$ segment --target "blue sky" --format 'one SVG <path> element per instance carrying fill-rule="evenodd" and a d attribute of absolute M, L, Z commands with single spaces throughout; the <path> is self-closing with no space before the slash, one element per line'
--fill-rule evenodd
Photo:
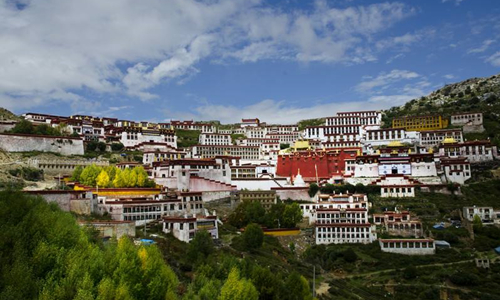
<path fill-rule="evenodd" d="M 323 1 L 195 0 L 85 0 L 26 0 L 20 1 L 0 0 L 0 105 L 20 114 L 28 111 L 63 115 L 88 114 L 135 120 L 167 121 L 171 119 L 220 120 L 224 123 L 235 122 L 244 117 L 256 117 L 271 123 L 291 123 L 302 119 L 334 115 L 338 111 L 388 108 L 426 94 L 446 84 L 473 77 L 491 76 L 500 72 L 500 2 L 495 0 L 439 0 L 386 2 L 353 0 Z"/>

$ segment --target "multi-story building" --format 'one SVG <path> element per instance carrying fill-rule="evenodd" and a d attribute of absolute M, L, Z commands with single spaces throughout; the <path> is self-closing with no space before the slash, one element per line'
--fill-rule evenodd
<path fill-rule="evenodd" d="M 439 147 L 439 155 L 447 157 L 466 157 L 470 163 L 476 163 L 481 162 L 492 161 L 497 155 L 497 147 L 488 140 L 478 141 L 479 140 L 473 141 L 457 142 L 452 139 L 446 139 Z"/>
<path fill-rule="evenodd" d="M 228 158 L 221 157 L 216 158 L 200 159 L 187 159 L 164 161 L 153 163 L 152 176 L 156 182 L 168 188 L 180 190 L 194 190 L 192 191 L 204 190 L 205 184 L 216 183 L 228 186 L 231 182 L 231 171 Z"/>
<path fill-rule="evenodd" d="M 271 139 L 279 140 L 280 145 L 281 144 L 292 144 L 298 140 L 302 138 L 300 132 L 293 132 L 291 133 L 269 133 L 264 137 Z"/>
<path fill-rule="evenodd" d="M 350 160 L 354 160 L 361 150 L 358 148 L 343 148 L 341 149 L 329 150 L 299 151 L 290 153 L 286 153 L 278 155 L 278 159 L 276 175 L 284 177 L 291 177 L 300 173 L 306 181 L 317 181 L 321 179 L 330 179 L 335 176 L 342 176 L 346 174 L 346 161 Z"/>
<path fill-rule="evenodd" d="M 280 145 L 279 139 L 265 138 L 247 138 L 239 140 L 238 141 L 238 145 L 245 146 L 260 146 L 265 143 L 276 144 Z"/>
<path fill-rule="evenodd" d="M 380 126 L 382 122 L 382 115 L 380 111 L 362 111 L 358 112 L 340 112 L 335 116 L 326 118 L 326 126 L 341 125 L 361 125 L 376 126 Z"/>
<path fill-rule="evenodd" d="M 471 207 L 464 207 L 463 210 L 463 217 L 472 222 L 473 221 L 475 216 L 479 216 L 482 222 L 485 223 L 496 223 L 500 222 L 500 211 L 496 211 L 491 207 L 480 207 L 475 206 Z"/>
<path fill-rule="evenodd" d="M 172 150 L 168 151 L 154 150 L 148 150 L 143 152 L 143 164 L 151 164 L 154 162 L 169 160 L 176 160 L 183 159 L 186 157 L 186 153 L 184 151 Z"/>
<path fill-rule="evenodd" d="M 446 128 L 448 125 L 448 119 L 445 118 L 439 115 L 429 115 L 425 116 L 409 116 L 398 118 L 392 119 L 392 128 L 403 128 L 407 131 L 416 131 L 433 130 Z"/>
<path fill-rule="evenodd" d="M 362 126 L 358 124 L 354 125 L 338 125 L 324 126 L 326 125 L 319 126 L 315 126 L 307 127 L 304 134 L 306 139 L 318 139 L 323 142 L 348 141 L 360 141 L 362 136 L 363 130 Z"/>
<path fill-rule="evenodd" d="M 175 129 L 190 130 L 197 130 L 202 132 L 203 133 L 215 133 L 217 128 L 213 125 L 208 123 L 195 122 L 191 120 L 192 121 L 176 121 L 172 120 L 169 125 L 173 128 Z M 164 123 L 164 127 L 165 126 L 169 123 Z"/>
<path fill-rule="evenodd" d="M 235 156 L 239 157 L 243 160 L 260 160 L 260 147 L 256 146 L 247 146 L 225 145 L 196 145 L 192 147 L 192 156 L 202 158 L 210 158 L 218 156 Z"/>
<path fill-rule="evenodd" d="M 354 175 L 346 180 L 353 185 L 360 183 L 367 185 L 377 185 L 381 186 L 381 197 L 415 197 L 415 186 L 423 183 L 428 184 L 441 184 L 441 181 L 437 175 L 437 170 L 435 161 L 432 153 L 417 153 L 414 148 L 395 143 L 379 149 L 376 154 L 357 156 L 354 168 Z"/>
<path fill-rule="evenodd" d="M 212 133 L 201 133 L 199 137 L 199 144 L 202 145 L 232 145 L 232 141 L 231 136 L 230 134 Z"/>
<path fill-rule="evenodd" d="M 248 127 L 259 127 L 261 124 L 259 119 L 257 118 L 253 118 L 255 119 L 242 119 L 241 124 L 240 122 L 240 126 L 241 128 Z"/>
<path fill-rule="evenodd" d="M 458 142 L 464 142 L 463 134 L 461 129 L 444 129 L 440 130 L 430 130 L 420 131 L 420 145 L 429 148 L 438 146 L 446 139 L 453 139 Z"/>
<path fill-rule="evenodd" d="M 270 209 L 272 205 L 277 203 L 277 200 L 276 191 L 272 190 L 242 190 L 238 192 L 238 196 L 241 203 L 245 201 L 250 202 L 259 202 L 266 209 Z"/>
<path fill-rule="evenodd" d="M 244 133 L 247 138 L 256 139 L 262 139 L 266 137 L 267 133 L 267 128 L 265 127 L 246 126 L 245 128 L 244 126 Z"/>
<path fill-rule="evenodd" d="M 193 215 L 169 216 L 163 217 L 163 231 L 166 233 L 172 233 L 174 237 L 184 242 L 189 243 L 194 237 L 197 231 L 205 230 L 210 234 L 213 239 L 218 239 L 218 223 L 219 221 L 216 215 L 199 215 L 195 214 Z"/>
<path fill-rule="evenodd" d="M 373 214 L 373 218 L 374 224 L 382 227 L 385 232 L 391 235 L 401 236 L 408 237 L 423 237 L 423 229 L 421 221 L 417 219 L 411 217 L 409 211 L 386 211 L 380 214 Z"/>
<path fill-rule="evenodd" d="M 362 140 L 365 145 L 376 146 L 388 145 L 392 142 L 398 142 L 408 144 L 414 144 L 418 143 L 420 136 L 419 132 L 408 132 L 401 128 L 397 129 L 393 128 L 387 129 L 381 129 L 369 130 L 365 131 L 364 137 Z"/>
<path fill-rule="evenodd" d="M 120 142 L 126 147 L 131 148 L 136 147 L 143 143 L 165 143 L 173 148 L 177 148 L 177 138 L 172 130 L 167 130 L 162 129 L 158 130 L 144 129 L 137 127 L 125 127 L 117 131 L 120 137 Z"/>
<path fill-rule="evenodd" d="M 266 125 L 265 128 L 267 129 L 267 133 L 270 134 L 287 134 L 291 133 L 298 132 L 298 126 L 294 124 L 295 125 L 285 125 L 273 124 L 271 125 Z"/>
<path fill-rule="evenodd" d="M 376 234 L 373 227 L 368 221 L 368 208 L 369 204 L 365 195 L 357 194 L 359 195 L 347 195 L 347 197 L 341 197 L 344 195 L 320 195 L 316 204 L 312 204 L 317 208 L 308 210 L 307 209 L 308 204 L 302 204 L 301 207 L 306 215 L 310 215 L 310 221 L 315 220 L 315 230 L 316 244 L 324 244 L 363 243 L 365 244 L 373 242 L 376 238 Z"/>
<path fill-rule="evenodd" d="M 435 254 L 436 249 L 435 244 L 433 239 L 395 239 L 379 239 L 379 243 L 382 251 L 384 252 L 400 254 L 409 255 L 430 255 Z"/>
<path fill-rule="evenodd" d="M 340 208 L 357 208 L 369 208 L 370 204 L 368 201 L 367 195 L 363 194 L 355 194 L 349 193 L 341 194 L 323 194 L 319 193 L 316 197 L 314 202 L 310 203 L 303 203 L 299 205 L 303 213 L 304 218 L 309 218 L 309 224 L 314 224 L 317 219 L 317 209 Z"/>
<path fill-rule="evenodd" d="M 99 197 L 98 209 L 101 214 L 107 212 L 113 220 L 120 221 L 134 221 L 137 226 L 146 223 L 161 219 L 164 215 L 176 215 L 186 213 L 199 213 L 203 211 L 203 203 L 201 193 L 180 193 L 176 196 L 170 196 L 162 194 L 153 197 L 143 198 L 121 198 Z"/>
<path fill-rule="evenodd" d="M 483 114 L 481 113 L 462 113 L 460 114 L 455 114 L 451 116 L 451 124 L 454 125 L 462 126 L 469 125 L 479 126 L 483 125 Z"/>
<path fill-rule="evenodd" d="M 443 182 L 444 181 L 453 183 L 457 183 L 463 185 L 467 180 L 471 178 L 471 168 L 469 163 L 466 157 L 440 157 L 441 174 L 444 178 Z"/>

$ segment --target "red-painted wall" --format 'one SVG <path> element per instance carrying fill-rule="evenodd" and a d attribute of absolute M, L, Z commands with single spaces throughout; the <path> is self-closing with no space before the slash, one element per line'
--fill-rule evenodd
<path fill-rule="evenodd" d="M 345 159 L 354 159 L 356 156 L 359 148 L 354 149 L 350 148 L 349 149 L 327 150 L 326 152 L 322 151 L 306 151 L 289 154 L 279 155 L 278 158 L 276 176 L 289 177 L 296 176 L 299 171 L 303 178 L 325 178 L 330 178 L 335 175 L 343 175 L 345 170 Z"/>

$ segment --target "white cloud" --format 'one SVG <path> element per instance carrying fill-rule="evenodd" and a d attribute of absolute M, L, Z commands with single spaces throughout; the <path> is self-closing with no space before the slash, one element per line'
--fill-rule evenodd
<path fill-rule="evenodd" d="M 366 80 L 360 83 L 356 86 L 356 90 L 360 92 L 373 92 L 374 88 L 382 89 L 386 89 L 389 85 L 402 80 L 413 79 L 419 77 L 417 73 L 405 70 L 399 70 L 395 69 L 388 73 L 382 72 L 377 77 L 373 78 L 370 77 Z"/>
<path fill-rule="evenodd" d="M 401 53 L 400 53 L 396 55 L 391 57 L 388 60 L 387 58 L 386 64 L 389 64 L 398 59 L 406 57 L 405 56 L 405 54 Z"/>
<path fill-rule="evenodd" d="M 132 0 L 43 0 L 28 1 L 26 6 L 20 11 L 11 0 L 0 0 L 0 101 L 2 105 L 17 109 L 31 107 L 52 101 L 84 101 L 77 94 L 82 90 L 115 95 L 125 94 L 145 100 L 157 97 L 150 91 L 154 87 L 173 80 L 182 83 L 198 72 L 197 65 L 202 59 L 221 60 L 231 58 L 243 62 L 253 62 L 263 59 L 282 59 L 306 62 L 316 61 L 323 63 L 361 63 L 377 60 L 372 52 L 374 36 L 415 12 L 402 3 L 384 3 L 339 9 L 330 6 L 324 1 L 318 1 L 312 11 L 297 10 L 284 12 L 278 9 L 263 8 L 259 0 L 230 0 L 208 1 L 184 0 L 150 0 L 146 3 Z"/>
<path fill-rule="evenodd" d="M 486 39 L 488 40 L 483 41 L 482 45 L 479 47 L 468 50 L 467 54 L 480 53 L 485 52 L 489 47 L 491 44 L 495 42 L 495 40 L 490 39 Z"/>
<path fill-rule="evenodd" d="M 465 1 L 463 0 L 442 0 L 442 3 L 450 2 L 454 2 L 457 6 L 461 4 L 461 2 Z"/>
<path fill-rule="evenodd" d="M 358 84 L 355 88 L 359 93 L 366 96 L 368 104 L 375 104 L 382 108 L 402 105 L 408 101 L 422 96 L 428 94 L 430 91 L 430 83 L 428 82 L 426 77 L 414 72 L 406 70 L 399 70 L 395 69 L 388 73 L 386 72 L 381 72 L 377 77 L 364 77 L 364 81 Z"/>
<path fill-rule="evenodd" d="M 434 36 L 436 32 L 434 29 L 426 29 L 422 30 L 419 30 L 412 33 L 407 33 L 403 35 L 384 39 L 381 40 L 376 43 L 376 47 L 379 51 L 388 49 L 393 48 L 397 48 L 401 51 L 409 51 L 411 45 L 421 41 L 425 39 L 428 39 Z"/>
<path fill-rule="evenodd" d="M 493 66 L 500 67 L 500 51 L 498 51 L 486 59 L 485 61 L 493 65 Z"/>

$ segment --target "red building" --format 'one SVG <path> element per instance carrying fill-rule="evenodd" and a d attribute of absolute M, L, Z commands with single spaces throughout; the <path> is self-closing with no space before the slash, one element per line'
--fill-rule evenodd
<path fill-rule="evenodd" d="M 318 179 L 328 179 L 334 176 L 344 176 L 346 169 L 346 161 L 354 161 L 359 152 L 361 154 L 361 148 L 343 148 L 341 149 L 300 151 L 292 153 L 279 155 L 276 173 L 277 176 L 288 177 L 296 176 L 299 171 L 305 181 L 315 181 Z"/>

